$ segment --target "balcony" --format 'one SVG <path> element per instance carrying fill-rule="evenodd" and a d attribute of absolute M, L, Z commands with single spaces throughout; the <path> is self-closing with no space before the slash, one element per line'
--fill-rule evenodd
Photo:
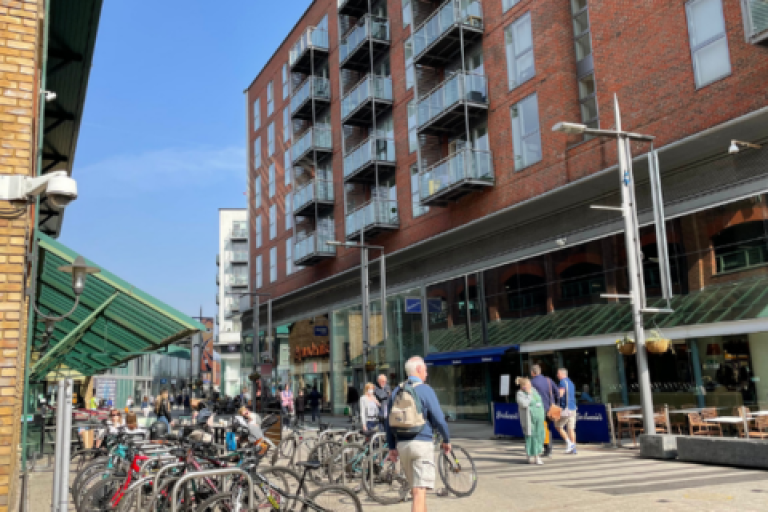
<path fill-rule="evenodd" d="M 310 182 L 296 189 L 293 194 L 293 214 L 297 216 L 315 216 L 317 206 L 317 212 L 322 212 L 333 208 L 334 200 L 333 180 L 311 180 Z"/>
<path fill-rule="evenodd" d="M 296 165 L 305 159 L 312 161 L 314 158 L 313 152 L 321 152 L 327 154 L 332 153 L 332 130 L 331 125 L 321 124 L 310 128 L 301 135 L 297 136 L 291 150 L 292 163 Z"/>
<path fill-rule="evenodd" d="M 466 125 L 466 117 L 475 118 L 486 114 L 488 109 L 487 78 L 483 75 L 459 72 L 451 76 L 434 89 L 421 98 L 417 105 L 418 121 L 418 133 L 435 134 L 452 134 L 464 132 Z"/>
<path fill-rule="evenodd" d="M 244 223 L 238 223 L 234 224 L 230 235 L 230 240 L 247 240 L 248 236 L 247 225 Z"/>
<path fill-rule="evenodd" d="M 220 298 L 218 294 L 217 293 L 215 300 L 216 304 L 219 305 L 220 303 Z"/>
<path fill-rule="evenodd" d="M 231 253 L 230 262 L 232 264 L 248 264 L 248 251 L 234 251 Z"/>
<path fill-rule="evenodd" d="M 220 285 L 220 275 L 217 271 L 216 278 L 216 282 L 217 286 Z"/>
<path fill-rule="evenodd" d="M 492 156 L 491 152 L 469 149 L 465 149 L 451 155 L 420 173 L 420 200 L 422 205 L 429 206 L 444 206 L 478 189 L 495 185 Z"/>
<path fill-rule="evenodd" d="M 231 288 L 241 288 L 248 287 L 249 283 L 248 282 L 248 277 L 245 275 L 229 275 L 228 278 L 228 283 Z"/>
<path fill-rule="evenodd" d="M 302 119 L 312 119 L 314 114 L 316 114 L 330 103 L 331 97 L 331 91 L 330 82 L 327 78 L 310 76 L 299 85 L 290 100 L 291 112 L 293 118 Z"/>
<path fill-rule="evenodd" d="M 480 1 L 465 2 L 465 0 L 448 0 L 415 30 L 413 38 L 414 50 L 414 64 L 432 67 L 443 67 L 449 62 L 460 52 L 462 43 L 466 46 L 482 37 L 484 27 L 482 9 Z"/>
<path fill-rule="evenodd" d="M 383 113 L 392 106 L 392 82 L 390 77 L 368 75 L 346 95 L 342 99 L 342 124 L 365 126 L 372 124 L 372 115 L 375 103 L 379 114 Z"/>
<path fill-rule="evenodd" d="M 345 235 L 348 240 L 359 240 L 363 232 L 366 240 L 371 238 L 384 231 L 389 231 L 399 229 L 399 218 L 397 201 L 391 200 L 372 199 L 351 213 L 346 216 L 345 229 Z"/>
<path fill-rule="evenodd" d="M 331 241 L 335 239 L 332 232 L 313 232 L 306 237 L 296 242 L 293 249 L 294 264 L 303 266 L 316 264 L 326 259 L 335 257 L 336 253 L 336 247 L 327 245 L 326 241 Z"/>
<path fill-rule="evenodd" d="M 359 17 L 368 11 L 368 0 L 337 0 L 338 14 L 341 15 Z"/>
<path fill-rule="evenodd" d="M 393 139 L 375 138 L 371 137 L 347 154 L 344 159 L 344 178 L 345 182 L 369 182 L 375 179 L 377 166 L 383 166 L 394 169 L 396 165 L 395 144 Z"/>
<path fill-rule="evenodd" d="M 743 8 L 745 20 L 745 28 L 748 41 L 753 44 L 768 44 L 768 2 L 765 0 L 743 0 Z"/>
<path fill-rule="evenodd" d="M 376 59 L 388 50 L 390 46 L 390 32 L 389 19 L 366 14 L 348 34 L 341 40 L 339 48 L 339 56 L 340 68 L 358 71 L 365 71 L 370 69 L 372 60 Z"/>
<path fill-rule="evenodd" d="M 217 254 L 216 257 L 216 265 L 219 266 L 220 266 L 220 254 Z"/>
<path fill-rule="evenodd" d="M 323 57 L 327 56 L 329 47 L 328 31 L 315 27 L 309 27 L 300 37 L 296 44 L 292 48 L 289 55 L 289 64 L 292 72 L 298 72 L 309 75 L 313 73 L 313 60 L 317 51 Z"/>

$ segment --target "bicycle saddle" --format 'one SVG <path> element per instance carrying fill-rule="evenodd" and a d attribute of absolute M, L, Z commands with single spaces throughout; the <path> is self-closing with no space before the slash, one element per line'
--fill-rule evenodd
<path fill-rule="evenodd" d="M 360 433 L 362 435 L 367 439 L 371 438 L 378 433 L 381 433 L 377 430 L 361 430 Z"/>
<path fill-rule="evenodd" d="M 322 466 L 320 461 L 301 461 L 296 463 L 297 466 L 305 467 L 309 469 L 318 469 Z"/>

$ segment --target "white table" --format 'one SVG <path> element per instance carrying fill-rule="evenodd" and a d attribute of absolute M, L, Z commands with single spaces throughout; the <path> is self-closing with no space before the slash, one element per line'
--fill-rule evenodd
<path fill-rule="evenodd" d="M 726 423 L 729 424 L 739 424 L 744 422 L 744 418 L 733 416 L 723 416 L 725 417 L 707 418 L 703 420 L 706 422 Z"/>
<path fill-rule="evenodd" d="M 768 416 L 768 411 L 756 411 L 748 413 L 752 416 Z"/>
<path fill-rule="evenodd" d="M 625 406 L 614 408 L 612 408 L 612 412 L 619 412 L 635 410 L 640 410 L 642 406 L 636 405 L 638 406 Z"/>

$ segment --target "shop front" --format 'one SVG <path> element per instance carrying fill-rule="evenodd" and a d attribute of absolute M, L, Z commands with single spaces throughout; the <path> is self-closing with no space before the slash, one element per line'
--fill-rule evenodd
<path fill-rule="evenodd" d="M 328 315 L 320 315 L 277 327 L 276 366 L 275 392 L 288 386 L 296 396 L 302 389 L 306 395 L 314 388 L 321 394 L 323 411 L 329 409 L 331 400 L 330 335 L 330 329 Z"/>

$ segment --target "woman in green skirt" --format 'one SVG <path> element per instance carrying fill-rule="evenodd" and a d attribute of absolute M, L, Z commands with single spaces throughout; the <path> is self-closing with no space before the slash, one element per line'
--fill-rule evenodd
<path fill-rule="evenodd" d="M 543 450 L 543 446 L 545 438 L 545 413 L 541 398 L 537 391 L 533 389 L 529 379 L 520 376 L 516 381 L 520 388 L 516 395 L 516 399 L 519 406 L 519 417 L 524 435 L 525 435 L 526 452 L 530 464 L 536 464 L 541 465 L 543 462 L 540 456 Z"/>

